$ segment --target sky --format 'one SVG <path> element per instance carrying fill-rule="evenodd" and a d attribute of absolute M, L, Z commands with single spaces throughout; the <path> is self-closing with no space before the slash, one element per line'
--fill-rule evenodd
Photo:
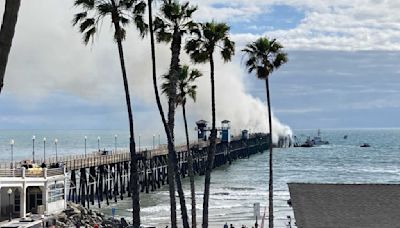
<path fill-rule="evenodd" d="M 230 119 L 234 130 L 249 128 L 255 131 L 266 128 L 265 83 L 248 74 L 243 65 L 243 57 L 240 51 L 246 44 L 262 36 L 278 39 L 284 46 L 290 61 L 271 75 L 270 85 L 275 129 L 285 133 L 289 127 L 293 129 L 340 128 L 391 128 L 400 127 L 400 70 L 398 62 L 400 58 L 400 2 L 396 0 L 333 0 L 194 0 L 190 2 L 199 8 L 194 17 L 199 22 L 209 21 L 226 22 L 231 26 L 231 37 L 236 43 L 236 53 L 231 63 L 223 63 L 218 57 L 216 61 L 217 110 L 218 120 Z M 15 35 L 7 68 L 4 88 L 0 98 L 0 129 L 127 129 L 127 118 L 123 87 L 116 44 L 112 41 L 112 29 L 108 21 L 104 22 L 101 31 L 92 44 L 85 46 L 77 29 L 71 26 L 73 14 L 79 12 L 71 0 L 22 1 Z M 136 130 L 145 134 L 157 133 L 162 129 L 155 102 L 152 85 L 149 38 L 141 39 L 132 25 L 128 30 L 127 39 L 124 43 L 129 81 L 133 100 L 135 124 Z M 197 102 L 188 104 L 189 126 L 194 127 L 194 121 L 201 119 L 210 120 L 209 65 L 195 65 L 205 74 L 199 81 L 199 98 Z M 159 76 L 167 71 L 170 55 L 168 45 L 157 44 L 157 72 Z M 187 56 L 182 53 L 182 63 L 192 64 Z M 181 114 L 178 109 L 177 127 L 182 127 Z M 0 10 L 1 15 L 4 9 L 2 4 Z"/>

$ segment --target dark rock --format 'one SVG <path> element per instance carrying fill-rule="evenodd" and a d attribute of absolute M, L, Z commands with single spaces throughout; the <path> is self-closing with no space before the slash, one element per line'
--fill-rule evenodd
<path fill-rule="evenodd" d="M 130 226 L 129 225 L 125 219 L 123 218 L 121 218 L 121 223 L 122 227 L 126 228 L 126 227 Z"/>

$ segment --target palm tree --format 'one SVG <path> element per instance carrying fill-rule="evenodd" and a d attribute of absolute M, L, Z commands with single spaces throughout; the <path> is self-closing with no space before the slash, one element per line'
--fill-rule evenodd
<path fill-rule="evenodd" d="M 10 51 L 17 21 L 19 8 L 20 8 L 20 0 L 5 0 L 5 6 L 4 10 L 3 19 L 0 31 L 0 95 L 2 90 L 3 86 L 4 77 L 8 60 L 8 58 Z"/>
<path fill-rule="evenodd" d="M 255 71 L 256 75 L 259 79 L 265 80 L 266 85 L 267 101 L 268 108 L 269 128 L 269 196 L 269 227 L 273 228 L 273 165 L 272 161 L 273 157 L 272 132 L 272 119 L 269 86 L 269 77 L 272 72 L 277 69 L 288 61 L 287 54 L 282 51 L 283 47 L 275 38 L 271 41 L 267 38 L 261 37 L 254 42 L 250 43 L 242 50 L 247 56 L 247 60 L 245 64 L 247 68 L 249 73 Z"/>
<path fill-rule="evenodd" d="M 147 27 L 143 20 L 143 15 L 146 6 L 145 2 L 137 0 L 75 0 L 75 6 L 79 6 L 83 11 L 76 14 L 73 20 L 73 26 L 78 25 L 80 31 L 83 35 L 83 42 L 87 45 L 91 39 L 93 41 L 94 36 L 98 30 L 98 26 L 104 18 L 110 16 L 112 24 L 114 28 L 114 39 L 117 43 L 122 74 L 125 92 L 126 102 L 128 113 L 130 133 L 131 179 L 132 202 L 133 212 L 133 222 L 135 228 L 140 228 L 140 210 L 138 177 L 138 170 L 137 157 L 135 148 L 134 127 L 127 75 L 126 70 L 122 42 L 125 38 L 126 32 L 124 28 L 127 25 L 133 20 L 143 37 L 146 33 Z"/>
<path fill-rule="evenodd" d="M 153 84 L 156 100 L 157 105 L 162 121 L 167 138 L 168 146 L 169 151 L 174 147 L 173 145 L 169 127 L 168 126 L 162 106 L 158 89 L 157 76 L 156 68 L 155 47 L 154 31 L 152 11 L 152 0 L 148 0 L 148 8 L 149 26 L 151 46 L 152 70 L 152 74 Z M 169 157 L 168 162 L 168 173 L 170 200 L 170 210 L 171 228 L 177 228 L 176 213 L 176 207 L 175 190 L 174 177 L 173 173 L 174 173 L 172 165 L 171 166 L 172 161 L 171 157 L 172 153 L 169 153 L 168 156 Z"/>
<path fill-rule="evenodd" d="M 197 86 L 192 84 L 198 78 L 202 76 L 202 73 L 196 69 L 189 70 L 189 66 L 185 65 L 180 69 L 178 77 L 177 84 L 178 91 L 177 96 L 177 106 L 180 105 L 182 106 L 183 117 L 185 129 L 186 140 L 187 150 L 189 154 L 188 159 L 189 176 L 190 180 L 191 200 L 192 228 L 194 228 L 197 226 L 196 217 L 196 210 L 195 187 L 194 182 L 193 159 L 193 155 L 190 148 L 190 142 L 189 138 L 187 122 L 186 113 L 186 107 L 187 97 L 189 97 L 196 101 L 197 90 Z M 168 75 L 163 77 L 167 80 L 162 86 L 163 93 L 168 94 L 170 83 L 168 79 Z"/>
<path fill-rule="evenodd" d="M 171 43 L 171 52 L 172 54 L 168 79 L 170 84 L 167 95 L 168 97 L 168 125 L 169 133 L 167 133 L 169 156 L 169 165 L 174 170 L 167 172 L 171 181 L 175 177 L 180 202 L 183 225 L 184 228 L 189 227 L 187 211 L 183 189 L 179 173 L 177 161 L 177 157 L 175 149 L 174 140 L 175 112 L 177 101 L 177 80 L 180 69 L 180 56 L 182 41 L 182 37 L 189 32 L 195 25 L 191 18 L 193 13 L 197 10 L 197 7 L 190 6 L 188 2 L 181 4 L 177 1 L 167 0 L 163 0 L 163 3 L 160 9 L 160 14 L 154 19 L 154 32 L 156 33 L 158 42 Z M 170 185 L 170 195 L 171 199 L 175 197 L 174 189 Z M 171 211 L 173 211 L 174 207 L 171 202 Z M 171 218 L 172 221 L 175 218 Z"/>
<path fill-rule="evenodd" d="M 205 181 L 203 205 L 203 219 L 202 224 L 204 228 L 208 228 L 208 211 L 211 177 L 211 173 L 213 166 L 216 149 L 216 142 L 217 132 L 216 128 L 215 99 L 214 70 L 214 52 L 216 49 L 220 49 L 221 56 L 225 62 L 230 61 L 234 53 L 234 42 L 230 40 L 229 35 L 230 27 L 224 23 L 209 22 L 211 23 L 200 24 L 198 31 L 194 30 L 195 37 L 193 39 L 189 40 L 185 47 L 192 60 L 197 63 L 203 63 L 210 62 L 210 68 L 212 108 L 212 126 L 210 138 L 210 145 L 207 160 L 207 166 L 205 172 Z"/>

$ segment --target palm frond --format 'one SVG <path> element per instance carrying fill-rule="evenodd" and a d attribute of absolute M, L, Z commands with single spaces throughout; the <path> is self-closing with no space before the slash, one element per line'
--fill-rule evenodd
<path fill-rule="evenodd" d="M 245 64 L 245 65 L 248 69 L 250 74 L 257 66 L 257 60 L 255 56 L 250 56 L 252 57 L 249 57 Z"/>
<path fill-rule="evenodd" d="M 78 13 L 74 15 L 74 17 L 72 21 L 73 26 L 74 26 L 79 22 L 85 18 L 87 17 L 87 13 L 86 11 L 84 12 Z"/>
<path fill-rule="evenodd" d="M 178 102 L 177 105 L 183 105 L 186 103 L 187 97 L 189 97 L 196 101 L 197 85 L 194 85 L 195 82 L 197 78 L 202 76 L 201 72 L 199 70 L 195 69 L 190 69 L 189 66 L 185 65 L 180 68 L 177 84 L 178 90 L 177 98 Z"/>
<path fill-rule="evenodd" d="M 119 17 L 119 22 L 123 25 L 121 26 L 125 26 L 129 24 L 130 22 L 131 21 L 127 18 L 121 15 Z"/>
<path fill-rule="evenodd" d="M 161 85 L 161 90 L 162 94 L 166 95 L 169 99 L 170 95 L 171 87 L 172 86 L 169 79 L 169 74 L 164 74 L 162 77 L 164 82 Z"/>
<path fill-rule="evenodd" d="M 145 11 L 147 4 L 143 1 L 141 1 L 135 5 L 133 9 L 133 13 L 136 15 L 142 15 L 146 12 Z"/>
<path fill-rule="evenodd" d="M 91 29 L 87 30 L 84 34 L 84 43 L 87 45 L 89 43 L 90 39 L 94 40 L 93 39 L 96 32 L 96 27 L 92 27 Z"/>
<path fill-rule="evenodd" d="M 205 45 L 207 41 L 204 40 L 200 38 L 195 38 L 197 39 L 192 39 L 187 42 L 185 46 L 185 47 L 186 52 L 190 55 L 192 61 L 196 63 L 204 63 L 208 61 L 209 59 L 210 53 L 208 49 L 203 45 Z"/>
<path fill-rule="evenodd" d="M 287 54 L 282 51 L 283 47 L 276 39 L 270 40 L 266 37 L 262 37 L 247 45 L 242 51 L 246 55 L 247 59 L 245 65 L 249 73 L 256 71 L 256 76 L 261 79 L 265 79 L 274 71 L 280 67 L 287 62 Z"/>
<path fill-rule="evenodd" d="M 147 34 L 148 30 L 149 27 L 147 23 L 145 23 L 143 16 L 144 15 L 137 15 L 134 17 L 134 21 L 136 26 L 139 31 L 142 38 Z"/>
<path fill-rule="evenodd" d="M 191 70 L 189 81 L 193 82 L 194 81 L 198 78 L 204 75 L 197 69 L 192 69 L 192 72 Z"/>
<path fill-rule="evenodd" d="M 193 13 L 197 11 L 198 7 L 196 6 L 190 6 L 186 8 L 185 11 L 185 17 L 187 18 L 191 18 Z"/>
<path fill-rule="evenodd" d="M 98 5 L 97 8 L 97 12 L 98 10 L 99 15 L 103 16 L 103 17 L 107 15 L 111 15 L 113 12 L 113 8 L 112 4 L 108 2 L 104 2 L 104 3 Z"/>
<path fill-rule="evenodd" d="M 226 62 L 230 61 L 232 56 L 234 55 L 235 49 L 235 43 L 228 38 L 229 37 L 224 37 L 223 40 L 223 47 L 221 51 L 221 54 L 225 62 Z"/>
<path fill-rule="evenodd" d="M 168 31 L 167 31 L 169 27 L 165 22 L 164 20 L 159 17 L 156 17 L 154 21 L 154 30 L 156 34 L 157 43 L 158 42 L 165 42 L 167 43 L 171 41 L 172 39 L 172 33 Z"/>
<path fill-rule="evenodd" d="M 93 18 L 86 18 L 80 25 L 80 32 L 83 33 L 90 27 L 94 26 L 95 22 L 95 19 Z"/>
<path fill-rule="evenodd" d="M 163 0 L 163 3 L 160 8 L 160 14 L 156 18 L 154 22 L 154 29 L 156 33 L 157 38 L 157 42 L 171 42 L 173 33 L 176 29 L 180 32 L 181 36 L 188 33 L 192 32 L 196 24 L 192 21 L 191 17 L 193 13 L 197 10 L 197 7 L 190 6 L 189 2 L 182 3 L 182 4 L 177 1 L 171 1 Z"/>
<path fill-rule="evenodd" d="M 119 6 L 125 10 L 128 10 L 132 8 L 134 3 L 137 1 L 135 0 L 120 0 L 119 2 Z"/>
<path fill-rule="evenodd" d="M 198 24 L 198 27 L 202 29 L 197 31 L 197 38 L 190 39 L 186 46 L 186 51 L 191 57 L 194 62 L 201 63 L 208 62 L 209 58 L 216 48 L 221 48 L 220 52 L 223 59 L 226 62 L 230 61 L 235 51 L 235 43 L 229 39 L 229 27 L 224 23 L 208 22 L 206 23 Z"/>
<path fill-rule="evenodd" d="M 273 62 L 274 67 L 277 69 L 284 64 L 287 63 L 288 60 L 287 55 L 286 53 L 278 53 L 276 56 L 274 61 Z"/>
<path fill-rule="evenodd" d="M 75 6 L 80 6 L 85 9 L 88 10 L 90 10 L 94 8 L 95 4 L 95 0 L 75 0 L 74 5 Z"/>

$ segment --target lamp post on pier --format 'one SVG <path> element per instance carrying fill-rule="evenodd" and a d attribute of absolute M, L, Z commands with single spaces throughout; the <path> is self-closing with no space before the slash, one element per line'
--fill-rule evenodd
<path fill-rule="evenodd" d="M 86 158 L 87 150 L 87 136 L 84 136 L 84 152 Z"/>
<path fill-rule="evenodd" d="M 43 141 L 43 142 L 44 148 L 43 146 L 44 156 L 43 163 L 46 164 L 46 139 L 44 136 Z"/>
<path fill-rule="evenodd" d="M 117 151 L 117 139 L 118 135 L 114 135 L 114 140 L 115 138 L 114 142 L 115 140 L 114 144 L 115 142 L 115 154 Z"/>
<path fill-rule="evenodd" d="M 139 148 L 139 153 L 141 150 L 141 144 L 140 146 L 141 142 L 141 135 L 139 133 L 139 144 L 138 142 L 139 146 L 138 144 Z"/>
<path fill-rule="evenodd" d="M 11 149 L 11 169 L 15 168 L 14 167 L 14 156 L 13 152 L 14 142 L 15 144 L 14 139 L 11 139 L 10 143 Z"/>
<path fill-rule="evenodd" d="M 155 148 L 155 134 L 153 134 L 153 151 Z"/>
<path fill-rule="evenodd" d="M 160 141 L 160 134 L 158 134 L 158 144 L 159 148 L 161 144 Z"/>
<path fill-rule="evenodd" d="M 58 143 L 58 139 L 56 138 L 54 142 L 55 144 L 56 159 L 56 163 L 58 163 L 58 147 L 57 149 L 58 145 L 57 147 Z"/>
<path fill-rule="evenodd" d="M 32 157 L 32 159 L 33 157 L 32 162 L 35 163 L 35 135 L 33 135 L 32 138 L 32 149 L 33 147 Z"/>
<path fill-rule="evenodd" d="M 99 135 L 97 139 L 98 143 L 98 150 L 100 153 L 100 137 Z"/>
<path fill-rule="evenodd" d="M 13 220 L 12 219 L 12 214 L 11 199 L 12 190 L 10 187 L 7 192 L 9 201 L 9 221 Z"/>

